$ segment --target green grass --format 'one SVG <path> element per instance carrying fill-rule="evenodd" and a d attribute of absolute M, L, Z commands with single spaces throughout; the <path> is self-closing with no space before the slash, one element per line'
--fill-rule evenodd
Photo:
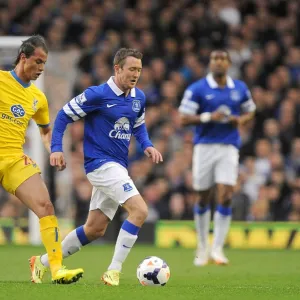
<path fill-rule="evenodd" d="M 69 258 L 65 262 L 68 267 L 83 267 L 85 271 L 84 277 L 79 283 L 63 286 L 51 284 L 49 276 L 44 284 L 40 285 L 32 284 L 29 280 L 28 259 L 31 255 L 41 253 L 43 249 L 27 246 L 0 246 L 1 267 L 0 274 L 0 299 L 52 300 L 117 299 L 177 299 L 189 300 L 190 299 L 221 300 L 276 299 L 300 299 L 300 255 L 298 251 L 267 251 L 245 250 L 230 250 L 226 252 L 231 261 L 231 265 L 226 267 L 211 265 L 201 268 L 196 268 L 192 264 L 194 250 L 184 249 L 160 249 L 140 246 L 133 248 L 123 268 L 120 287 L 113 287 L 103 286 L 100 282 L 100 277 L 109 264 L 113 250 L 112 246 L 87 246 L 80 252 Z M 171 270 L 171 277 L 166 287 L 144 287 L 139 284 L 136 278 L 136 267 L 142 259 L 150 255 L 155 255 L 161 257 L 167 261 Z"/>

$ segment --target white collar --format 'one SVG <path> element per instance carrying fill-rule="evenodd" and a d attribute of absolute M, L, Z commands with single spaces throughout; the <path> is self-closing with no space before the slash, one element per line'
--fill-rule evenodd
<path fill-rule="evenodd" d="M 211 88 L 213 89 L 218 88 L 218 84 L 213 77 L 212 73 L 209 73 L 206 77 L 206 79 L 210 87 Z M 229 76 L 226 76 L 226 84 L 228 87 L 229 88 L 234 88 L 235 86 L 233 79 Z"/>
<path fill-rule="evenodd" d="M 130 94 L 131 92 L 131 97 L 136 97 L 136 91 L 134 87 L 132 90 L 131 88 Z"/>
<path fill-rule="evenodd" d="M 107 83 L 114 93 L 118 96 L 122 95 L 124 92 L 118 87 L 114 81 L 114 76 L 111 76 L 107 82 Z M 136 92 L 134 87 L 130 92 L 131 96 L 132 97 L 136 97 Z"/>

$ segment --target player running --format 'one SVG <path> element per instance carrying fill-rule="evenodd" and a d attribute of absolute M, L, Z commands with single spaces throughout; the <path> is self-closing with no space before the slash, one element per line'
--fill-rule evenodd
<path fill-rule="evenodd" d="M 127 168 L 128 164 L 128 150 L 132 133 L 139 143 L 147 156 L 151 158 L 154 163 L 162 162 L 162 156 L 153 146 L 149 139 L 145 123 L 145 105 L 146 101 L 144 93 L 139 89 L 135 87 L 140 76 L 142 68 L 142 55 L 138 50 L 122 48 L 116 54 L 113 60 L 115 75 L 104 84 L 97 86 L 92 86 L 66 104 L 57 116 L 54 127 L 51 148 L 52 153 L 50 158 L 51 166 L 65 167 L 62 143 L 63 135 L 67 125 L 85 117 L 84 140 L 84 157 L 87 176 L 93 187 L 90 209 L 86 223 L 69 233 L 62 242 L 63 256 L 67 257 L 79 251 L 81 247 L 104 235 L 109 221 L 113 219 L 120 204 L 128 213 L 128 218 L 124 221 L 118 236 L 113 257 L 111 263 L 101 279 L 105 284 L 115 286 L 119 285 L 119 278 L 122 265 L 138 237 L 138 233 L 148 214 L 148 207 L 128 174 Z M 44 255 L 35 259 L 42 262 L 39 267 L 40 281 L 49 263 L 49 255 Z"/>
<path fill-rule="evenodd" d="M 198 247 L 194 265 L 199 266 L 206 265 L 211 257 L 217 264 L 228 264 L 228 260 L 223 253 L 223 248 L 226 236 L 229 230 L 231 219 L 231 209 L 230 205 L 234 187 L 237 181 L 238 171 L 240 138 L 237 127 L 247 122 L 253 118 L 256 106 L 245 83 L 239 80 L 234 80 L 227 75 L 227 71 L 230 65 L 230 58 L 228 53 L 223 50 L 212 51 L 210 58 L 210 73 L 204 78 L 199 80 L 188 87 L 179 108 L 183 125 L 196 125 L 195 129 L 193 163 L 193 188 L 200 193 L 200 202 L 195 205 L 194 212 L 195 223 L 198 239 Z M 214 238 L 211 251 L 209 254 L 208 236 L 211 212 L 209 204 L 216 184 L 217 189 L 215 194 L 217 205 L 214 215 Z"/>
<path fill-rule="evenodd" d="M 36 35 L 29 38 L 23 42 L 19 50 L 14 71 L 0 71 L 0 182 L 4 189 L 15 196 L 38 216 L 40 225 L 40 232 L 42 241 L 47 251 L 49 258 L 49 262 L 53 283 L 65 284 L 77 281 L 83 274 L 83 269 L 69 270 L 65 269 L 62 265 L 62 254 L 60 234 L 57 219 L 54 214 L 54 208 L 50 200 L 47 189 L 40 175 L 41 171 L 37 165 L 30 157 L 23 153 L 23 146 L 25 139 L 25 133 L 31 118 L 38 124 L 42 140 L 47 150 L 50 152 L 51 132 L 49 117 L 47 98 L 30 80 L 35 80 L 42 74 L 47 58 L 48 51 L 44 39 L 40 36 Z M 34 270 L 35 258 L 31 258 L 30 262 L 32 278 L 32 282 L 41 283 Z"/>

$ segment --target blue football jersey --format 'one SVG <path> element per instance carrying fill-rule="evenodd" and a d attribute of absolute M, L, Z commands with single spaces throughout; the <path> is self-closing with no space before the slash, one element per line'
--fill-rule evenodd
<path fill-rule="evenodd" d="M 128 155 L 129 143 L 133 133 L 142 146 L 143 150 L 149 146 L 153 146 L 149 139 L 144 120 L 146 99 L 144 94 L 139 88 L 133 88 L 126 98 L 123 91 L 119 89 L 111 76 L 107 83 L 97 86 L 90 87 L 67 103 L 59 113 L 54 125 L 52 143 L 51 148 L 52 152 L 61 151 L 62 135 L 67 123 L 63 118 L 62 113 L 68 116 L 69 123 L 84 118 L 84 155 L 86 172 L 88 173 L 99 167 L 105 163 L 113 161 L 119 163 L 125 167 L 128 167 Z"/>
<path fill-rule="evenodd" d="M 231 115 L 239 116 L 243 113 L 255 111 L 256 107 L 252 99 L 250 91 L 244 82 L 239 80 L 233 80 L 231 77 L 227 76 L 227 85 L 223 88 L 219 87 L 217 83 L 210 72 L 207 76 L 192 84 L 187 88 L 184 94 L 179 110 L 182 114 L 194 115 L 206 112 L 212 112 L 219 110 Z M 226 118 L 221 122 L 211 122 L 199 124 L 195 128 L 194 143 L 197 144 L 201 143 L 210 144 L 231 144 L 238 148 L 240 147 L 240 136 L 237 128 L 230 124 Z"/>

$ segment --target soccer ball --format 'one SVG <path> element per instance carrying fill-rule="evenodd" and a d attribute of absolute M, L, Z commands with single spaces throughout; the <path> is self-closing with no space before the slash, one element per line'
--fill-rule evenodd
<path fill-rule="evenodd" d="M 140 264 L 137 269 L 137 277 L 140 283 L 145 286 L 164 286 L 168 281 L 170 277 L 170 271 L 169 267 L 165 261 L 158 257 L 154 256 L 150 256 L 150 257 L 145 258 Z"/>

